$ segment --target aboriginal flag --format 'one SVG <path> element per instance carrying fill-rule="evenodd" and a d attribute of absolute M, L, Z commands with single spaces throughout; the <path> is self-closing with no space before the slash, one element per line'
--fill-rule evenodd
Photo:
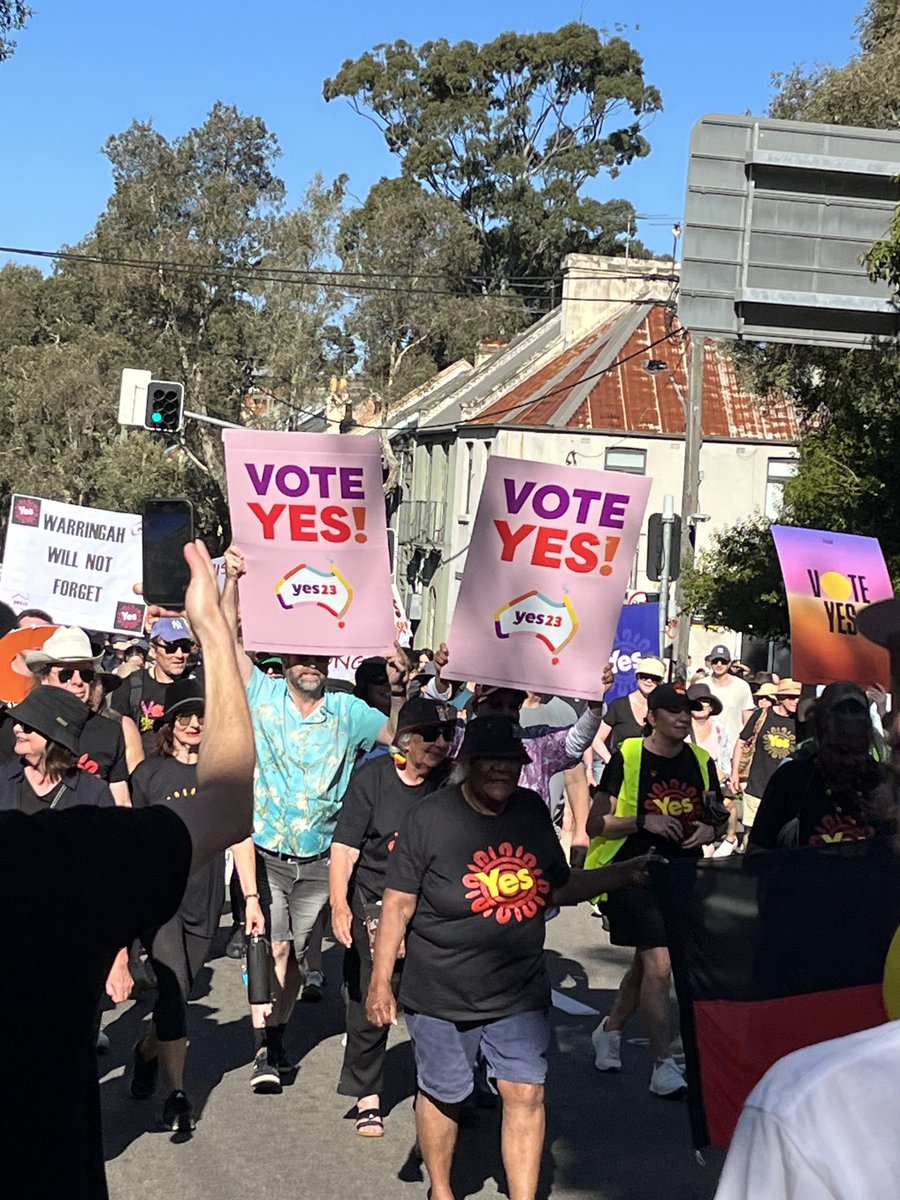
<path fill-rule="evenodd" d="M 885 958 L 900 921 L 900 863 L 888 841 L 879 840 L 766 852 L 720 860 L 685 860 L 651 865 L 651 884 L 664 916 L 680 1013 L 694 1146 L 727 1146 L 747 1095 L 772 1064 L 793 1050 L 875 1026 L 886 1021 L 882 992 Z"/>

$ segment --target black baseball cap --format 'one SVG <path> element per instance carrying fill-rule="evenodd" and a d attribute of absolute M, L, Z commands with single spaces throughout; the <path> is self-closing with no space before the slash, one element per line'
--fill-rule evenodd
<path fill-rule="evenodd" d="M 463 741 L 457 757 L 462 760 L 478 757 L 517 760 L 523 765 L 532 761 L 524 746 L 522 728 L 514 718 L 501 716 L 485 716 L 474 718 L 467 722 Z"/>
<path fill-rule="evenodd" d="M 451 722 L 455 725 L 459 716 L 457 710 L 448 705 L 417 695 L 404 703 L 400 710 L 397 723 L 396 736 L 423 728 Z"/>
<path fill-rule="evenodd" d="M 718 659 L 731 663 L 733 660 L 732 652 L 723 644 L 718 644 L 712 648 L 707 657 L 710 661 Z"/>
<path fill-rule="evenodd" d="M 647 702 L 649 711 L 665 710 L 670 711 L 688 711 L 695 712 L 699 711 L 702 705 L 702 699 L 692 699 L 687 693 L 682 683 L 659 684 L 648 697 Z"/>

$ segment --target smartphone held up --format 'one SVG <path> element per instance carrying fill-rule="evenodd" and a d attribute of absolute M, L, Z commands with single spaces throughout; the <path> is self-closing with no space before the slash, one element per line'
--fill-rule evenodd
<path fill-rule="evenodd" d="M 143 597 L 147 603 L 170 609 L 183 609 L 186 590 L 190 581 L 190 570 L 184 558 L 183 547 L 194 538 L 193 506 L 187 499 L 151 498 L 144 502 L 142 512 Z"/>

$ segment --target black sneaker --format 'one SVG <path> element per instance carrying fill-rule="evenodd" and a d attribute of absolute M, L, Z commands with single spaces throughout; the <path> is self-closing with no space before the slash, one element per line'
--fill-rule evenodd
<path fill-rule="evenodd" d="M 277 1094 L 282 1092 L 282 1081 L 277 1061 L 270 1062 L 266 1049 L 262 1048 L 256 1053 L 250 1084 L 253 1091 L 262 1094 Z"/>
<path fill-rule="evenodd" d="M 246 940 L 243 926 L 237 925 L 234 928 L 226 947 L 225 953 L 230 959 L 239 960 L 243 957 L 245 949 Z"/>
<path fill-rule="evenodd" d="M 325 978 L 321 972 L 315 971 L 310 971 L 307 976 L 300 995 L 300 1001 L 307 1003 L 319 1003 L 322 999 Z"/>
<path fill-rule="evenodd" d="M 162 1126 L 166 1130 L 184 1134 L 192 1132 L 195 1128 L 196 1124 L 189 1099 L 183 1091 L 173 1091 L 165 1100 L 162 1116 Z"/>
<path fill-rule="evenodd" d="M 147 1061 L 141 1053 L 143 1039 L 139 1039 L 132 1048 L 132 1074 L 129 1087 L 130 1096 L 137 1100 L 145 1100 L 151 1098 L 156 1090 L 158 1074 L 158 1061 L 156 1057 Z"/>

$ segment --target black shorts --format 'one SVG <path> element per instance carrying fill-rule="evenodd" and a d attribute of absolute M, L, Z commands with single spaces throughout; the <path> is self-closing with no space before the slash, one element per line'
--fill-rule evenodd
<path fill-rule="evenodd" d="M 608 920 L 611 944 L 646 949 L 667 946 L 662 915 L 649 887 L 630 885 L 609 893 L 603 904 L 603 910 Z"/>

